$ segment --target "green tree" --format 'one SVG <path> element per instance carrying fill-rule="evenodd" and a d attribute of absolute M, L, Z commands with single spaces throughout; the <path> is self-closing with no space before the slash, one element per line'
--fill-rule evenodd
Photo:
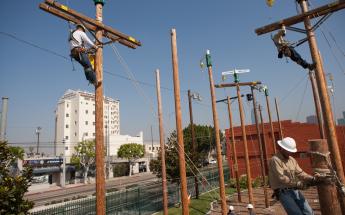
<path fill-rule="evenodd" d="M 205 160 L 207 160 L 209 152 L 215 148 L 215 140 L 214 129 L 212 126 L 202 125 L 194 125 L 196 148 L 196 154 L 194 157 L 193 162 L 197 168 L 201 167 Z M 177 138 L 176 131 L 173 131 L 167 139 L 165 147 L 166 166 L 167 178 L 175 182 L 179 182 L 180 175 L 179 174 L 179 162 L 178 151 Z M 184 143 L 184 148 L 186 155 L 186 172 L 187 176 L 193 176 L 191 169 L 193 165 L 188 158 L 193 159 L 192 152 L 192 146 L 191 129 L 190 125 L 183 129 Z M 150 168 L 157 177 L 161 177 L 161 154 L 159 153 L 157 160 L 150 160 Z M 221 142 L 224 138 L 221 132 L 220 133 Z"/>
<path fill-rule="evenodd" d="M 90 169 L 90 167 L 95 166 L 95 140 L 84 140 L 86 141 L 79 142 L 77 146 L 74 147 L 75 151 L 76 152 L 72 154 L 71 161 L 72 164 L 76 165 L 77 168 L 82 170 L 84 178 L 84 183 L 88 182 L 87 181 L 88 173 Z"/>
<path fill-rule="evenodd" d="M 15 167 L 18 159 L 23 159 L 24 154 L 24 150 L 19 147 L 12 147 L 8 146 L 6 142 L 0 142 L 0 200 L 0 214 L 16 214 L 22 215 L 27 214 L 30 209 L 33 208 L 34 203 L 25 199 L 24 198 L 24 194 L 28 191 L 32 178 L 32 169 L 29 167 L 24 167 L 22 171 L 17 173 L 11 173 L 11 168 Z"/>
<path fill-rule="evenodd" d="M 133 173 L 133 167 L 134 161 L 140 158 L 144 157 L 144 149 L 143 145 L 134 143 L 127 143 L 129 144 L 125 144 L 121 145 L 117 153 L 118 155 L 118 157 L 127 159 L 129 163 L 129 168 L 130 168 L 129 172 L 129 176 L 131 176 Z"/>

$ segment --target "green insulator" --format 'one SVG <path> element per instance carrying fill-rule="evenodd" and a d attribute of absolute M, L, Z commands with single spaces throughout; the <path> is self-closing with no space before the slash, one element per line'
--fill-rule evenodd
<path fill-rule="evenodd" d="M 93 0 L 96 6 L 96 4 L 102 4 L 102 7 L 105 3 L 105 0 Z"/>
<path fill-rule="evenodd" d="M 264 90 L 265 96 L 268 96 L 269 95 L 268 90 L 268 88 L 265 88 Z"/>
<path fill-rule="evenodd" d="M 212 65 L 211 55 L 210 54 L 206 54 L 206 61 L 207 67 L 213 66 Z"/>
<path fill-rule="evenodd" d="M 235 83 L 239 83 L 239 75 L 236 73 L 234 73 L 234 81 Z"/>

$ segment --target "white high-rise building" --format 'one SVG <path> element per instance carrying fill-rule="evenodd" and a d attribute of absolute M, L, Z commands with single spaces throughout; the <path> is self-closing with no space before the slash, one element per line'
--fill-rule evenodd
<path fill-rule="evenodd" d="M 71 157 L 74 151 L 74 147 L 79 142 L 90 139 L 95 139 L 95 99 L 94 94 L 77 90 L 67 90 L 58 102 L 56 110 L 56 155 L 63 155 L 63 139 L 65 142 L 65 155 L 67 159 Z M 109 141 L 111 136 L 120 136 L 120 124 L 119 105 L 119 101 L 105 96 L 104 101 L 104 131 L 105 143 L 107 143 L 107 136 Z"/>

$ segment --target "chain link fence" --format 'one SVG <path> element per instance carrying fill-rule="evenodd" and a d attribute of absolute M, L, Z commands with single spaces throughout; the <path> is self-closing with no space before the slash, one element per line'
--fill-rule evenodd
<path fill-rule="evenodd" d="M 162 187 L 161 182 L 152 182 L 152 183 L 127 189 L 109 193 L 106 194 L 106 215 L 148 215 L 162 210 L 163 208 Z M 33 209 L 30 214 L 33 215 L 47 215 L 45 214 L 54 215 L 92 215 L 96 214 L 96 200 L 94 195 L 86 198 L 71 201 L 48 206 L 41 209 Z M 199 193 L 205 193 L 219 186 L 219 176 L 217 168 L 207 169 L 202 171 L 202 176 L 198 174 L 199 188 Z M 176 183 L 168 183 L 168 201 L 169 207 L 180 204 L 180 186 Z M 194 177 L 188 177 L 187 180 L 188 193 L 195 197 Z M 226 182 L 229 177 L 229 169 L 224 165 L 224 177 Z"/>

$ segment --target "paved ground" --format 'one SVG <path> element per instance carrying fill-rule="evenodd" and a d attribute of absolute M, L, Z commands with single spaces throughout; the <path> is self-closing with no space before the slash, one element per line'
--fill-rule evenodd
<path fill-rule="evenodd" d="M 270 207 L 265 209 L 265 201 L 263 189 L 259 188 L 260 189 L 254 189 L 253 191 L 255 206 L 256 210 L 255 211 L 257 215 L 286 215 L 284 210 L 280 203 L 275 200 L 271 198 L 272 192 L 269 188 L 269 193 L 268 198 L 270 202 Z M 248 214 L 246 207 L 248 200 L 247 191 L 242 192 L 242 203 L 237 202 L 237 194 L 228 197 L 228 201 L 227 202 L 228 206 L 233 205 L 235 209 L 236 214 L 241 215 Z M 313 209 L 315 214 L 316 215 L 321 215 L 317 192 L 316 188 L 309 188 L 308 190 L 302 191 L 304 195 Z M 213 209 L 210 214 L 213 215 L 219 215 L 221 214 L 220 210 L 220 206 L 217 201 L 217 203 L 213 203 Z"/>

